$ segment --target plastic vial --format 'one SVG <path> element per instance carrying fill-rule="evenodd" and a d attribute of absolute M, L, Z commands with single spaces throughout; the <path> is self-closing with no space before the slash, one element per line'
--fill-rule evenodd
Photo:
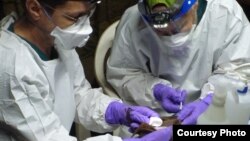
<path fill-rule="evenodd" d="M 213 97 L 213 101 L 212 102 L 205 112 L 199 116 L 199 118 L 197 120 L 197 124 L 201 125 L 218 124 L 229 124 L 229 121 L 227 119 L 225 109 L 225 103 L 227 95 L 227 94 L 226 90 L 222 87 L 217 86 L 217 88 L 215 88 L 215 92 Z"/>
<path fill-rule="evenodd" d="M 238 91 L 229 91 L 226 99 L 225 108 L 227 117 L 231 124 L 244 124 L 244 125 L 248 124 L 249 119 L 250 115 L 250 111 L 249 107 L 250 103 L 248 102 L 244 103 L 240 103 L 239 100 L 239 96 L 241 95 L 236 92 Z"/>

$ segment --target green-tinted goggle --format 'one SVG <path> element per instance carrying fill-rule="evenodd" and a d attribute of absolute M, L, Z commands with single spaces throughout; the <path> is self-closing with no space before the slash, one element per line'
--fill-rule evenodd
<path fill-rule="evenodd" d="M 173 21 L 179 18 L 188 12 L 193 5 L 196 1 L 197 0 L 176 0 L 172 6 L 168 7 L 167 6 L 167 10 L 159 12 L 153 13 L 152 10 L 149 5 L 147 1 L 148 0 L 139 0 L 138 5 L 139 10 L 142 15 L 146 20 L 148 22 L 155 28 L 163 28 L 167 27 L 169 22 L 172 21 Z"/>

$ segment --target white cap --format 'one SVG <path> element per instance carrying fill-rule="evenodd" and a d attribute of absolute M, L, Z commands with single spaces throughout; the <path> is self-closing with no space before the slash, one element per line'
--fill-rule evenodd
<path fill-rule="evenodd" d="M 162 125 L 163 123 L 163 121 L 158 117 L 150 117 L 149 125 L 156 127 L 158 127 Z"/>

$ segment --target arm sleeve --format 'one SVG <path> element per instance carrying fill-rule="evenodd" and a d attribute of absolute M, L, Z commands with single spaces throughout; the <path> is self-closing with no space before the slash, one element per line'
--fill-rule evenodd
<path fill-rule="evenodd" d="M 140 19 L 133 19 L 138 16 L 139 18 L 139 14 L 129 8 L 124 14 L 118 26 L 113 46 L 111 51 L 111 55 L 107 63 L 107 72 L 106 76 L 108 81 L 116 91 L 122 99 L 131 104 L 136 104 L 141 105 L 148 106 L 155 109 L 162 108 L 159 104 L 155 99 L 152 93 L 152 89 L 155 84 L 158 83 L 170 84 L 168 81 L 154 76 L 141 66 L 138 65 L 140 60 L 137 56 L 135 48 L 131 40 L 131 33 L 133 29 L 130 29 L 129 25 L 131 20 L 135 20 L 136 21 Z"/>
<path fill-rule="evenodd" d="M 218 84 L 218 79 L 223 79 L 224 83 L 229 85 L 234 84 L 238 81 L 244 83 L 249 81 L 250 71 L 250 43 L 249 38 L 250 34 L 250 25 L 244 13 L 238 4 L 234 0 L 234 2 L 230 1 L 225 3 L 232 5 L 230 9 L 225 8 L 221 5 L 215 6 L 213 11 L 217 11 L 217 13 L 224 13 L 226 16 L 220 18 L 220 20 L 225 20 L 227 24 L 225 27 L 226 35 L 223 41 L 222 47 L 214 52 L 214 63 L 213 74 L 209 77 L 208 82 L 203 86 L 201 97 L 205 97 L 209 92 L 214 90 Z M 210 17 L 216 17 L 216 12 L 212 12 Z M 212 22 L 215 19 L 211 19 Z"/>
<path fill-rule="evenodd" d="M 77 64 L 75 75 L 74 84 L 75 97 L 77 110 L 76 121 L 77 122 L 81 123 L 86 129 L 100 133 L 109 132 L 117 128 L 117 126 L 109 125 L 105 120 L 105 115 L 106 109 L 111 102 L 116 100 L 120 102 L 120 99 L 112 98 L 104 94 L 101 88 L 91 88 L 91 86 L 87 79 L 85 77 L 83 68 L 81 64 L 80 59 L 77 59 L 75 64 Z"/>
<path fill-rule="evenodd" d="M 12 58 L 16 58 L 12 51 L 6 50 L 1 45 L 0 54 L 0 60 L 1 62 L 0 73 L 0 119 L 5 122 L 15 127 L 25 136 L 30 140 L 33 141 L 76 141 L 76 138 L 69 135 L 69 131 L 66 130 L 62 125 L 57 115 L 53 111 L 53 110 L 42 95 L 37 88 L 36 85 L 40 85 L 36 82 L 29 82 L 29 78 L 23 78 L 23 80 L 18 80 L 14 72 L 17 71 L 15 67 L 17 62 Z M 9 137 L 5 135 L 6 141 L 8 141 Z"/>

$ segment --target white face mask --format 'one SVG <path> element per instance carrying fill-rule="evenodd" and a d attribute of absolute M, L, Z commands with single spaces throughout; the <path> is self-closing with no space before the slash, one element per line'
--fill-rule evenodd
<path fill-rule="evenodd" d="M 192 29 L 190 31 L 182 33 L 174 34 L 176 35 L 166 36 L 162 36 L 160 37 L 161 39 L 164 43 L 166 45 L 169 47 L 180 47 L 186 44 L 191 38 L 193 34 L 192 34 L 196 26 L 197 25 L 193 25 Z"/>
<path fill-rule="evenodd" d="M 79 21 L 67 28 L 63 29 L 57 26 L 52 30 L 51 35 L 51 36 L 55 37 L 54 43 L 55 47 L 59 48 L 61 47 L 68 50 L 73 49 L 76 47 L 82 47 L 85 45 L 89 38 L 89 36 L 92 32 L 93 31 L 91 26 L 89 16 L 85 16 L 80 18 Z"/>

